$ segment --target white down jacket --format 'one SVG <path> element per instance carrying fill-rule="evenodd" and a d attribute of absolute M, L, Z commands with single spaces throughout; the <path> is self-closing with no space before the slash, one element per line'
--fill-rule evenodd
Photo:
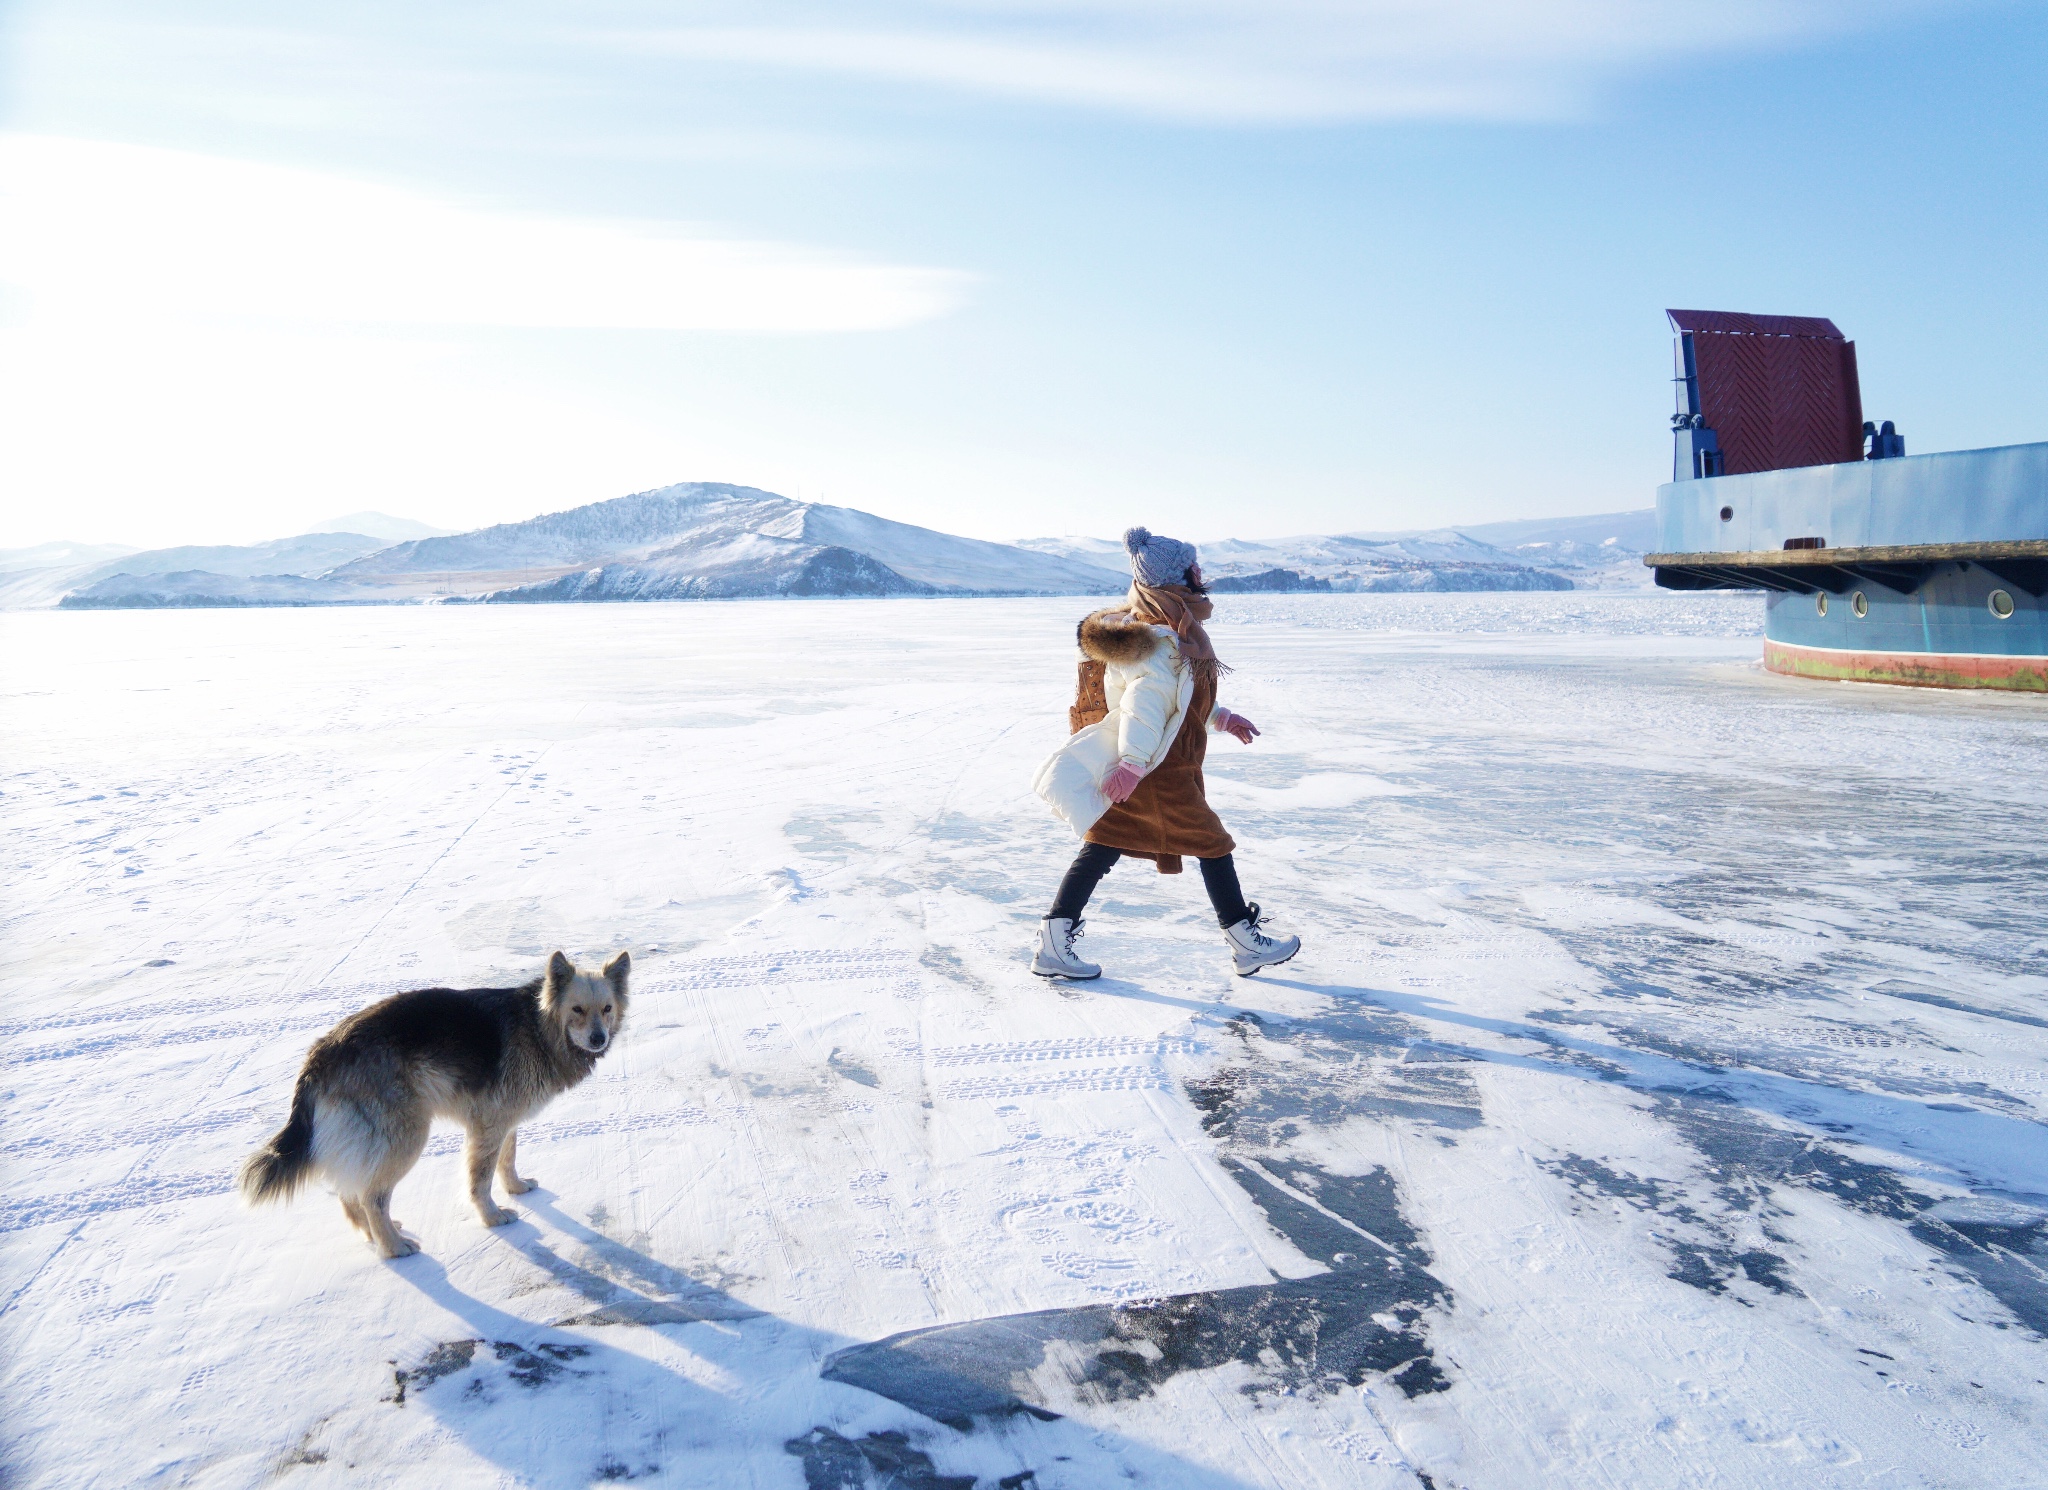
<path fill-rule="evenodd" d="M 1162 761 L 1179 733 L 1194 689 L 1194 671 L 1182 658 L 1172 629 L 1135 621 L 1125 613 L 1098 612 L 1083 622 L 1079 637 L 1085 653 L 1104 663 L 1105 718 L 1076 732 L 1037 769 L 1033 790 L 1079 835 L 1085 835 L 1111 806 L 1101 787 L 1120 762 L 1128 762 L 1148 773 Z M 1228 712 L 1218 703 L 1206 724 L 1216 730 Z"/>

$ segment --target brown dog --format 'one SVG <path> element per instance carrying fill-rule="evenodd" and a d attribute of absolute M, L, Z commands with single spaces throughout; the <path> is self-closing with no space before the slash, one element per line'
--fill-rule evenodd
<path fill-rule="evenodd" d="M 334 1184 L 348 1218 L 386 1258 L 407 1256 L 419 1248 L 399 1231 L 388 1210 L 393 1187 L 418 1162 L 434 1117 L 458 1119 L 466 1128 L 470 1194 L 485 1225 L 497 1226 L 517 1218 L 492 1200 L 489 1187 L 494 1169 L 508 1194 L 523 1194 L 533 1186 L 514 1172 L 516 1127 L 562 1092 L 582 1081 L 610 1047 L 626 1014 L 629 956 L 621 951 L 596 975 L 580 972 L 557 950 L 543 976 L 517 988 L 411 991 L 382 1000 L 341 1022 L 312 1046 L 297 1082 L 287 1125 L 243 1164 L 239 1186 L 250 1204 L 288 1198 L 316 1173 Z"/>

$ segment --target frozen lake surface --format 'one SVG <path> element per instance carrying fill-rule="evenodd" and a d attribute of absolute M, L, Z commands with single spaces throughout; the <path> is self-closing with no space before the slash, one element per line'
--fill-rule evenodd
<path fill-rule="evenodd" d="M 7 1010 L 0 1254 L 7 1460 L 19 1485 L 573 1485 L 1015 1487 L 2040 1486 L 2048 1333 L 2048 711 L 2039 700 L 1831 686 L 1763 674 L 1754 597 L 1542 594 L 1224 598 L 1225 701 L 1268 731 L 1254 748 L 1212 744 L 1212 797 L 1238 838 L 1245 888 L 1306 950 L 1257 980 L 1233 979 L 1197 878 L 1120 865 L 1095 900 L 1083 951 L 1107 967 L 1099 984 L 1051 987 L 1027 974 L 1026 945 L 1074 843 L 1027 788 L 1064 730 L 1080 601 L 909 601 L 10 615 L 4 617 Z M 524 981 L 557 945 L 587 964 L 630 947 L 636 999 L 621 1047 L 521 1134 L 521 1222 L 488 1232 L 462 1197 L 454 1133 L 439 1134 L 394 1207 L 424 1253 L 379 1262 L 323 1193 L 250 1214 L 229 1189 L 239 1160 L 279 1124 L 306 1044 L 332 1021 L 386 991 Z"/>

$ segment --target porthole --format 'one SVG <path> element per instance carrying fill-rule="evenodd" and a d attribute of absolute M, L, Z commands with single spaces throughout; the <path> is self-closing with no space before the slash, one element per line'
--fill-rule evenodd
<path fill-rule="evenodd" d="M 1720 509 L 1719 516 L 1720 520 L 1724 522 L 1731 521 L 1734 515 L 1734 511 L 1732 506 L 1724 506 Z"/>
<path fill-rule="evenodd" d="M 1825 591 L 1820 591 L 1815 594 L 1815 606 L 1817 614 L 1823 617 L 1827 616 L 1829 597 Z"/>
<path fill-rule="evenodd" d="M 1867 616 L 1869 607 L 1867 598 L 1863 591 L 1855 591 L 1851 597 L 1851 607 L 1854 615 L 1860 619 Z"/>
<path fill-rule="evenodd" d="M 2013 615 L 2015 607 L 2012 596 L 2004 589 L 1994 589 L 1988 597 L 1989 608 L 1993 615 L 2001 619 L 2008 619 Z"/>

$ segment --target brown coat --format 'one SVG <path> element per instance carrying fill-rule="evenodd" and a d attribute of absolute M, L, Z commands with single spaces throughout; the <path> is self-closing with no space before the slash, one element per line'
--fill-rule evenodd
<path fill-rule="evenodd" d="M 1215 858 L 1234 852 L 1234 841 L 1207 802 L 1203 774 L 1209 719 L 1217 702 L 1214 680 L 1198 677 L 1173 745 L 1126 802 L 1112 805 L 1085 835 L 1086 842 L 1118 848 L 1128 855 L 1154 860 L 1161 874 L 1182 873 L 1182 857 Z M 1133 648 L 1171 645 L 1120 610 L 1104 610 L 1085 618 L 1077 634 L 1082 650 L 1075 704 L 1070 709 L 1070 728 L 1074 733 L 1105 717 L 1104 664 L 1131 661 L 1142 655 Z"/>

